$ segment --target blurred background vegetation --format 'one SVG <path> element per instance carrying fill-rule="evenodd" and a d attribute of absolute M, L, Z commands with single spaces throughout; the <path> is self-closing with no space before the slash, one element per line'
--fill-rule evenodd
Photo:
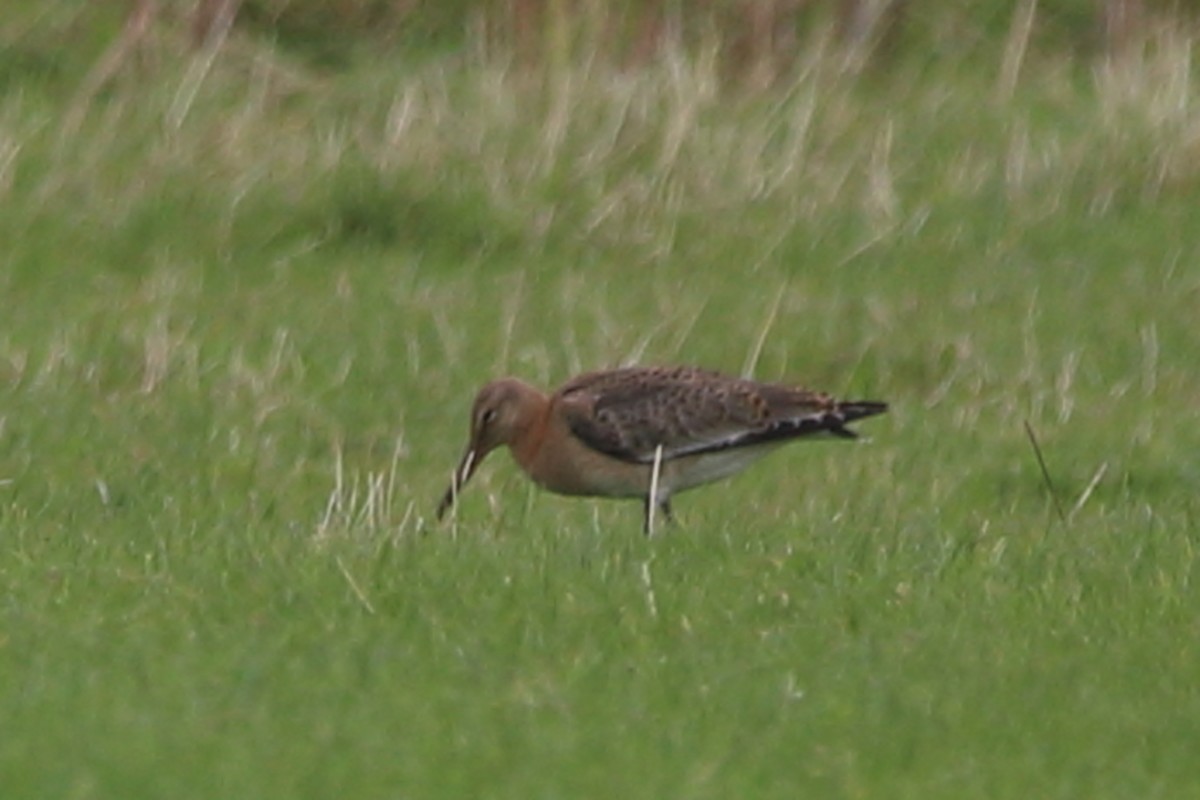
<path fill-rule="evenodd" d="M 96 65 L 99 79 L 142 48 L 151 31 L 175 33 L 177 44 L 199 48 L 223 39 L 232 28 L 266 40 L 316 66 L 334 68 L 387 51 L 416 59 L 449 54 L 465 54 L 512 61 L 533 70 L 583 58 L 630 71 L 674 51 L 707 54 L 719 60 L 723 75 L 742 86 L 763 87 L 788 74 L 805 53 L 832 38 L 856 66 L 880 68 L 904 58 L 965 60 L 995 59 L 1012 50 L 1055 58 L 1115 59 L 1148 46 L 1162 29 L 1195 22 L 1197 5 L 1180 0 L 719 0 L 247 0 L 128 0 L 124 2 L 44 2 L 40 0 L 9 0 L 5 21 L 1 21 L 0 84 L 34 72 L 50 78 L 69 70 L 71 63 L 109 45 L 108 59 Z"/>
<path fill-rule="evenodd" d="M 26 797 L 890 797 L 951 798 L 1200 797 L 1198 646 L 1200 309 L 1200 105 L 1196 0 L 2 0 L 0 14 L 0 495 L 0 783 L 2 799 Z M 580 370 L 633 361 L 694 363 L 893 402 L 864 449 L 813 448 L 683 504 L 680 534 L 644 542 L 635 507 L 544 498 L 497 458 L 448 526 L 426 524 L 462 446 L 471 389 L 505 372 L 548 386 Z M 1065 513 L 1057 518 L 1024 425 L 1036 430 Z"/>

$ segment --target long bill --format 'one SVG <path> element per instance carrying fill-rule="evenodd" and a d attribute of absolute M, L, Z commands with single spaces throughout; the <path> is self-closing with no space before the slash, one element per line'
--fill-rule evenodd
<path fill-rule="evenodd" d="M 475 456 L 477 452 L 474 446 L 468 446 L 458 466 L 453 473 L 450 484 L 439 502 L 436 513 L 436 519 L 441 520 L 447 511 L 456 504 L 459 493 L 473 474 L 481 460 Z"/>

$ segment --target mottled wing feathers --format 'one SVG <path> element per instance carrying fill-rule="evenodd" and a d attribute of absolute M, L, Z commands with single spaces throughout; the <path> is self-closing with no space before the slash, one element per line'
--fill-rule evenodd
<path fill-rule="evenodd" d="M 844 426 L 853 420 L 882 412 L 887 407 L 881 403 L 838 403 L 827 395 L 776 384 L 762 384 L 691 367 L 629 368 L 580 375 L 556 393 L 571 431 L 588 446 L 624 461 L 648 463 L 654 460 L 656 448 L 661 444 L 665 460 L 825 432 L 852 438 L 855 434 Z"/>
<path fill-rule="evenodd" d="M 580 376 L 560 391 L 568 423 L 574 433 L 591 447 L 627 461 L 646 462 L 653 460 L 657 446 L 662 445 L 665 459 L 675 458 L 694 448 L 699 441 L 714 442 L 731 438 L 741 432 L 760 427 L 765 417 L 765 406 L 731 379 L 698 369 L 682 368 L 631 368 Z"/>

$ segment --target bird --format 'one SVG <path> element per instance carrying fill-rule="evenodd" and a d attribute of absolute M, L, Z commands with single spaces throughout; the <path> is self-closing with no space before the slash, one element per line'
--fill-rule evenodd
<path fill-rule="evenodd" d="M 561 495 L 642 499 L 644 533 L 652 535 L 655 512 L 672 521 L 671 498 L 679 492 L 731 476 L 788 441 L 824 435 L 842 439 L 858 438 L 849 423 L 886 412 L 889 405 L 880 401 L 840 401 L 827 394 L 788 384 L 760 382 L 693 366 L 635 366 L 582 373 L 548 394 L 518 378 L 506 377 L 489 382 L 478 391 L 472 407 L 468 443 L 437 508 L 436 517 L 441 521 L 485 458 L 495 449 L 506 445 L 518 466 L 540 487 Z"/>

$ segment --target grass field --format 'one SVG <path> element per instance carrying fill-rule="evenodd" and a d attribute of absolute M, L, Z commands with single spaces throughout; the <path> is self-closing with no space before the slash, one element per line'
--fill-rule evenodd
<path fill-rule="evenodd" d="M 1189 34 L 1163 34 L 1144 55 L 1112 69 L 1034 54 L 1009 93 L 996 66 L 905 62 L 887 74 L 850 75 L 817 51 L 784 87 L 753 95 L 731 91 L 703 58 L 677 58 L 629 75 L 586 64 L 541 77 L 470 57 L 319 69 L 254 39 L 232 37 L 219 53 L 183 58 L 168 34 L 94 93 L 81 90 L 96 54 L 74 46 L 53 19 L 6 27 L 0 65 L 0 790 L 3 798 L 575 798 L 1183 798 L 1200 796 L 1200 323 L 1200 100 Z M 678 526 L 646 541 L 637 504 L 563 499 L 533 490 L 504 455 L 489 460 L 449 523 L 431 516 L 465 439 L 470 397 L 483 380 L 508 372 L 550 386 L 578 370 L 628 363 L 695 363 L 892 403 L 892 413 L 863 425 L 869 444 L 794 446 L 732 481 L 677 498 Z M 1062 513 L 1059 517 L 1024 426 L 1035 431 Z"/>

